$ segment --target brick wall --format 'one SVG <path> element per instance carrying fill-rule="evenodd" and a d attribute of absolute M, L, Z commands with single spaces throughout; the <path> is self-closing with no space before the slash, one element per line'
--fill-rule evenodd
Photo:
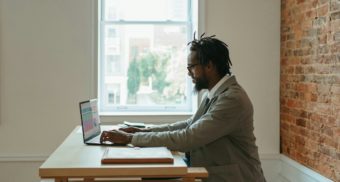
<path fill-rule="evenodd" d="M 281 0 L 281 65 L 280 98 L 280 128 L 281 152 L 289 157 L 331 179 L 336 181 L 340 181 L 340 0 Z"/>

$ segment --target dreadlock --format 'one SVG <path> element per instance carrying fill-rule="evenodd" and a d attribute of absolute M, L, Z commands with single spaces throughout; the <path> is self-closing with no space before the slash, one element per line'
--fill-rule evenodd
<path fill-rule="evenodd" d="M 232 64 L 229 55 L 228 45 L 214 37 L 215 37 L 215 35 L 209 36 L 204 37 L 205 33 L 202 34 L 199 39 L 196 39 L 195 34 L 194 32 L 194 36 L 193 41 L 189 42 L 188 45 L 192 45 L 190 47 L 190 51 L 194 51 L 196 52 L 198 57 L 199 63 L 203 65 L 207 65 L 210 61 L 216 66 L 218 73 L 222 76 L 227 75 L 225 74 L 231 75 L 231 73 L 230 68 Z"/>

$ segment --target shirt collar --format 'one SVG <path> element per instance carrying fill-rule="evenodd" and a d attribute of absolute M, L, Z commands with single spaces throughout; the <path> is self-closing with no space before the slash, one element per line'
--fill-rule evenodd
<path fill-rule="evenodd" d="M 212 99 L 212 98 L 219 87 L 231 77 L 227 75 L 225 75 L 225 76 L 221 78 L 217 84 L 215 84 L 215 85 L 208 93 L 207 97 L 210 99 Z"/>

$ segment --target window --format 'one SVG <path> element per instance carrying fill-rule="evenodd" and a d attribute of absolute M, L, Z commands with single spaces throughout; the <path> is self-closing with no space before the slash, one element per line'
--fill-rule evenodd
<path fill-rule="evenodd" d="M 100 50 L 98 90 L 99 104 L 101 113 L 145 113 L 149 112 L 156 113 L 165 113 L 178 112 L 187 113 L 192 112 L 194 108 L 192 93 L 192 84 L 187 74 L 186 66 L 188 50 L 187 43 L 192 39 L 194 27 L 193 22 L 193 4 L 192 0 L 100 0 L 99 45 Z"/>

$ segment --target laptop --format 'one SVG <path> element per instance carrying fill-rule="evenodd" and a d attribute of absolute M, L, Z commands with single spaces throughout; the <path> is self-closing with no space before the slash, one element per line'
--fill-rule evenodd
<path fill-rule="evenodd" d="M 101 132 L 100 121 L 98 111 L 98 104 L 97 99 L 93 99 L 85 101 L 79 103 L 81 119 L 81 123 L 84 143 L 90 145 L 125 145 L 123 144 L 117 144 L 110 142 L 108 142 L 100 143 L 100 138 L 102 131 Z"/>

